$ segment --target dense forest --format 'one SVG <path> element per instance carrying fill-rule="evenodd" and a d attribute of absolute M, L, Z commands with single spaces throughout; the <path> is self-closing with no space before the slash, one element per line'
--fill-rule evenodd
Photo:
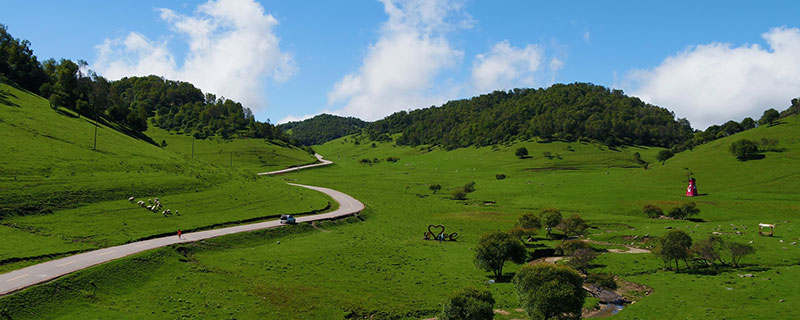
<path fill-rule="evenodd" d="M 300 144 L 308 146 L 322 144 L 340 137 L 359 132 L 369 123 L 358 118 L 350 117 L 344 117 L 327 114 L 321 114 L 312 118 L 301 121 L 289 122 L 278 126 L 284 134 L 288 135 L 292 140 L 296 139 Z"/>
<path fill-rule="evenodd" d="M 468 99 L 447 102 L 440 107 L 432 107 L 408 112 L 402 111 L 370 124 L 365 131 L 373 140 L 387 140 L 391 134 L 402 133 L 395 142 L 401 145 L 440 145 L 449 149 L 475 145 L 484 146 L 519 139 L 538 137 L 547 140 L 565 140 L 588 139 L 600 141 L 610 146 L 623 145 L 642 145 L 668 147 L 681 144 L 691 138 L 693 130 L 686 119 L 675 119 L 674 115 L 666 109 L 644 103 L 637 98 L 624 95 L 622 91 L 585 83 L 557 84 L 545 89 L 516 89 L 509 91 L 497 91 Z"/>
<path fill-rule="evenodd" d="M 87 62 L 80 60 L 76 62 L 66 59 L 58 61 L 51 59 L 39 62 L 31 49 L 27 40 L 16 39 L 8 33 L 6 27 L 0 23 L 0 80 L 11 83 L 48 99 L 54 109 L 61 107 L 72 110 L 85 117 L 112 122 L 135 132 L 145 131 L 149 123 L 168 130 L 193 135 L 199 139 L 215 135 L 223 138 L 246 137 L 288 140 L 276 126 L 255 120 L 251 110 L 234 101 L 203 92 L 189 83 L 168 80 L 155 76 L 123 78 L 117 81 L 109 81 L 89 70 Z"/>

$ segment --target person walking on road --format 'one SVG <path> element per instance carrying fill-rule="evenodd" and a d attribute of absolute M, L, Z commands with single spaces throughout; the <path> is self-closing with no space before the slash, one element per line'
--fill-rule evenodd
<path fill-rule="evenodd" d="M 181 239 L 182 239 L 182 232 L 179 228 L 177 231 L 178 238 Z"/>

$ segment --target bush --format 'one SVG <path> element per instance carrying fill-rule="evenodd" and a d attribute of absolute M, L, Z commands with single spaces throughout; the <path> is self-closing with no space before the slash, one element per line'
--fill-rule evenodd
<path fill-rule="evenodd" d="M 385 161 L 389 162 L 394 163 L 400 160 L 399 159 L 398 157 L 389 157 L 385 159 L 387 160 Z"/>
<path fill-rule="evenodd" d="M 584 235 L 589 226 L 578 214 L 574 214 L 562 220 L 558 227 L 567 237 Z"/>
<path fill-rule="evenodd" d="M 585 241 L 577 240 L 568 240 L 555 245 L 555 253 L 561 255 L 571 255 L 575 252 L 581 249 L 592 249 L 591 245 Z"/>
<path fill-rule="evenodd" d="M 732 143 L 729 148 L 730 153 L 736 157 L 740 161 L 744 161 L 752 158 L 756 154 L 758 153 L 758 147 L 756 143 L 752 141 L 746 139 L 742 139 Z"/>
<path fill-rule="evenodd" d="M 663 210 L 655 205 L 645 204 L 642 210 L 645 215 L 650 218 L 657 218 L 663 215 Z"/>
<path fill-rule="evenodd" d="M 581 270 L 585 272 L 591 261 L 595 259 L 598 255 L 598 253 L 591 249 L 585 248 L 583 249 L 579 249 L 573 252 L 570 256 L 569 260 L 567 261 L 567 265 L 578 270 Z"/>
<path fill-rule="evenodd" d="M 463 188 L 462 186 L 451 191 L 451 198 L 454 200 L 465 200 L 466 198 L 467 193 Z"/>
<path fill-rule="evenodd" d="M 473 181 L 468 183 L 463 186 L 463 190 L 467 193 L 470 193 L 475 191 L 474 185 L 475 187 L 475 182 Z"/>
<path fill-rule="evenodd" d="M 661 150 L 657 155 L 656 160 L 662 162 L 662 165 L 664 165 L 665 161 L 674 156 L 674 154 L 672 151 L 668 150 Z"/>
<path fill-rule="evenodd" d="M 493 309 L 495 302 L 490 291 L 484 289 L 480 289 L 472 287 L 466 287 L 453 292 L 443 306 L 443 310 L 438 318 L 442 320 L 450 320 L 473 319 L 479 320 L 486 319 L 493 319 L 494 314 Z"/>
<path fill-rule="evenodd" d="M 498 180 L 502 180 L 506 178 L 506 175 L 504 174 L 496 174 L 496 179 Z"/>
<path fill-rule="evenodd" d="M 521 159 L 525 158 L 529 153 L 528 152 L 527 148 L 523 147 L 516 149 L 515 155 Z"/>
<path fill-rule="evenodd" d="M 605 273 L 592 273 L 587 276 L 586 282 L 591 283 L 610 290 L 614 290 L 617 289 L 617 284 L 615 280 L 615 276 L 613 274 Z"/>
<path fill-rule="evenodd" d="M 442 186 L 439 184 L 432 184 L 430 185 L 429 186 L 429 190 L 433 191 L 434 194 L 438 191 L 442 189 Z"/>
<path fill-rule="evenodd" d="M 673 208 L 668 212 L 667 216 L 676 219 L 686 219 L 692 216 L 697 215 L 700 211 L 696 206 L 695 202 L 690 202 L 678 207 Z"/>

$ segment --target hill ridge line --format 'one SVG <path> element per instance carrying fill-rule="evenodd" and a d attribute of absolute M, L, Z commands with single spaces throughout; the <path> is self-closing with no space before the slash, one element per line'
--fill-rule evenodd
<path fill-rule="evenodd" d="M 168 236 L 135 242 L 117 246 L 99 249 L 41 263 L 6 273 L 0 275 L 0 296 L 10 294 L 34 285 L 47 282 L 80 270 L 145 251 L 180 243 L 185 243 L 208 239 L 238 233 L 280 227 L 280 220 L 262 222 L 210 230 L 200 231 L 183 234 L 181 238 L 174 236 Z M 363 203 L 349 195 L 333 189 L 323 187 L 289 183 L 291 185 L 305 188 L 324 193 L 332 198 L 339 204 L 339 208 L 331 212 L 308 216 L 296 217 L 296 223 L 334 219 L 357 214 L 365 208 Z M 304 169 L 332 164 L 334 162 L 324 159 L 320 154 L 315 154 L 320 163 L 269 172 L 259 173 L 259 175 L 272 175 L 296 171 Z"/>

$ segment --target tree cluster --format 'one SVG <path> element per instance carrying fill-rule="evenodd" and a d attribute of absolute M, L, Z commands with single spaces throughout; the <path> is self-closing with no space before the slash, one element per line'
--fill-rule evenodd
<path fill-rule="evenodd" d="M 497 91 L 468 99 L 451 101 L 439 107 L 430 107 L 409 112 L 401 111 L 368 125 L 366 131 L 373 140 L 384 134 L 403 133 L 396 141 L 398 145 L 440 145 L 448 149 L 471 146 L 485 146 L 515 140 L 535 137 L 564 140 L 589 139 L 600 141 L 610 146 L 623 145 L 643 145 L 669 147 L 682 143 L 691 137 L 692 128 L 685 119 L 675 119 L 674 114 L 663 108 L 647 104 L 637 98 L 625 96 L 620 90 L 611 90 L 601 86 L 585 83 L 557 84 L 545 89 L 516 89 L 509 91 Z"/>
<path fill-rule="evenodd" d="M 664 212 L 661 208 L 651 204 L 644 205 L 642 211 L 647 217 L 652 218 L 659 218 L 663 216 L 675 219 L 687 219 L 700 213 L 700 209 L 697 207 L 695 202 L 687 202 L 682 205 L 671 208 L 665 215 Z"/>
<path fill-rule="evenodd" d="M 688 260 L 691 257 L 695 267 L 711 267 L 716 271 L 719 265 L 726 265 L 725 258 L 727 256 L 732 266 L 738 268 L 741 264 L 741 260 L 744 256 L 754 254 L 756 250 L 752 245 L 735 242 L 729 242 L 725 241 L 720 237 L 712 235 L 705 239 L 695 242 L 692 239 L 686 232 L 679 230 L 671 230 L 659 239 L 659 242 L 653 253 L 664 261 L 665 268 L 669 268 L 669 266 L 673 261 L 677 272 L 679 269 L 679 261 L 683 260 L 686 267 L 690 267 Z"/>
<path fill-rule="evenodd" d="M 367 125 L 367 122 L 353 117 L 344 117 L 327 114 L 321 114 L 312 118 L 301 121 L 295 121 L 282 124 L 277 126 L 280 130 L 303 145 L 319 145 L 332 140 L 351 134 L 358 132 Z M 388 135 L 381 140 L 392 140 Z"/>
<path fill-rule="evenodd" d="M 134 131 L 141 132 L 147 130 L 149 118 L 151 123 L 166 130 L 192 134 L 199 138 L 215 135 L 225 138 L 238 137 L 251 137 L 283 140 L 289 142 L 279 129 L 269 123 L 255 121 L 251 110 L 234 101 L 203 92 L 187 82 L 173 81 L 154 76 L 124 78 L 117 81 L 109 81 L 88 69 L 88 64 L 83 60 L 74 61 L 67 59 L 38 61 L 30 48 L 27 40 L 14 39 L 7 31 L 5 26 L 0 25 L 0 74 L 16 84 L 49 100 L 53 108 L 66 108 L 86 117 L 115 123 Z"/>

